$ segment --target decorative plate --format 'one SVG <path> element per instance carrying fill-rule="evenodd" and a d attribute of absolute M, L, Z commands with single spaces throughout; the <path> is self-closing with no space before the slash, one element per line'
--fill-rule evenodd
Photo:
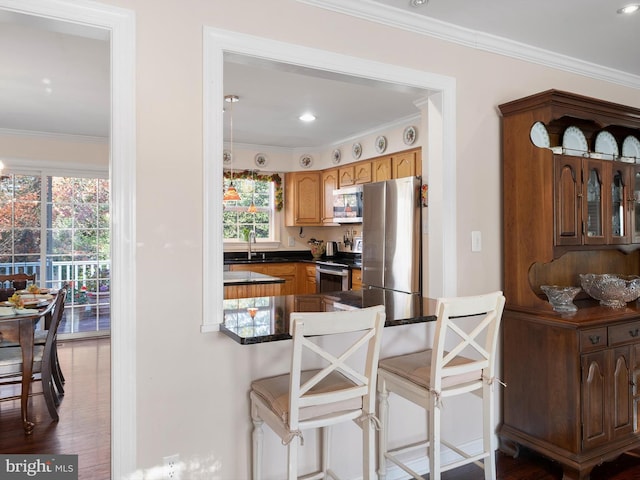
<path fill-rule="evenodd" d="M 567 155 L 583 156 L 588 150 L 587 140 L 581 130 L 577 127 L 573 126 L 569 126 L 565 131 L 563 135 L 562 145 L 565 149 Z"/>
<path fill-rule="evenodd" d="M 257 155 L 256 153 L 254 160 L 255 164 L 259 167 L 263 167 L 267 165 L 268 161 L 266 155 L 262 153 L 258 153 Z"/>
<path fill-rule="evenodd" d="M 359 159 L 362 153 L 362 147 L 360 143 L 354 143 L 352 147 L 352 155 L 354 159 Z"/>
<path fill-rule="evenodd" d="M 226 164 L 230 164 L 232 160 L 231 156 L 231 152 L 228 150 L 224 150 L 223 153 L 223 163 Z"/>
<path fill-rule="evenodd" d="M 595 144 L 595 152 L 610 155 L 613 157 L 617 157 L 619 155 L 619 151 L 617 142 L 614 136 L 610 133 L 606 131 L 602 131 L 597 134 Z"/>
<path fill-rule="evenodd" d="M 538 121 L 533 124 L 530 131 L 530 138 L 532 142 L 536 147 L 543 148 L 550 148 L 550 140 L 549 135 L 545 126 L 543 123 Z"/>
<path fill-rule="evenodd" d="M 416 127 L 412 126 L 409 126 L 404 129 L 403 136 L 403 140 L 406 145 L 412 145 L 416 140 L 417 136 L 417 132 Z"/>
<path fill-rule="evenodd" d="M 383 153 L 386 149 L 387 145 L 387 141 L 386 137 L 382 136 L 378 136 L 376 139 L 375 144 L 375 148 L 377 153 Z"/>
<path fill-rule="evenodd" d="M 622 148 L 622 155 L 626 157 L 635 157 L 636 159 L 640 159 L 640 140 L 634 136 L 631 135 L 626 137 L 623 141 Z"/>
<path fill-rule="evenodd" d="M 332 153 L 332 162 L 333 164 L 337 164 L 340 163 L 341 159 L 341 150 L 339 149 L 335 149 Z"/>
<path fill-rule="evenodd" d="M 302 168 L 309 168 L 311 167 L 313 163 L 313 159 L 311 155 L 305 154 L 300 157 L 300 158 L 299 162 Z"/>

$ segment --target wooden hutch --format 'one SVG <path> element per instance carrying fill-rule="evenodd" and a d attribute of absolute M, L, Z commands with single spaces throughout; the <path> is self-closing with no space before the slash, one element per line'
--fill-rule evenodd
<path fill-rule="evenodd" d="M 550 90 L 501 105 L 503 157 L 504 290 L 507 301 L 502 327 L 503 338 L 502 375 L 504 381 L 503 422 L 499 430 L 502 449 L 516 454 L 521 444 L 561 463 L 565 479 L 588 480 L 593 467 L 626 451 L 640 447 L 640 307 L 633 301 L 622 309 L 606 309 L 582 292 L 576 297 L 577 313 L 563 314 L 554 312 L 539 285 L 580 285 L 579 273 L 640 274 L 640 163 L 640 159 L 600 158 L 593 154 L 597 135 L 604 130 L 613 135 L 619 148 L 630 135 L 640 140 L 640 109 L 629 107 L 556 90 Z M 577 127 L 584 134 L 589 152 L 562 149 L 564 131 Z M 548 146 L 534 146 L 532 128 L 540 121 L 549 136 Z"/>

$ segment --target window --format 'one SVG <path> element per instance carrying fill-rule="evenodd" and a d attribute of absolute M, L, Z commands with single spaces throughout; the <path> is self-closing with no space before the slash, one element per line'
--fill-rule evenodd
<path fill-rule="evenodd" d="M 0 274 L 9 274 L 21 272 L 29 274 L 35 273 L 40 280 L 41 276 L 40 266 L 41 248 L 41 177 L 32 175 L 5 175 L 0 178 Z"/>
<path fill-rule="evenodd" d="M 224 185 L 225 191 L 232 182 L 242 199 L 238 201 L 228 201 L 223 203 L 223 235 L 225 241 L 247 241 L 250 230 L 255 230 L 257 240 L 270 241 L 276 241 L 275 212 L 282 209 L 282 189 L 280 176 L 276 174 L 270 175 L 259 174 L 250 171 L 234 172 L 232 181 L 230 171 L 225 173 Z M 256 208 L 256 213 L 251 213 L 247 211 L 253 201 Z"/>
<path fill-rule="evenodd" d="M 110 330 L 110 231 L 109 208 L 109 181 L 105 179 L 10 174 L 0 178 L 0 273 L 26 272 L 36 273 L 38 285 L 57 289 L 65 283 L 70 283 L 72 295 L 67 300 L 64 317 L 59 328 L 60 334 L 73 333 L 104 332 Z"/>

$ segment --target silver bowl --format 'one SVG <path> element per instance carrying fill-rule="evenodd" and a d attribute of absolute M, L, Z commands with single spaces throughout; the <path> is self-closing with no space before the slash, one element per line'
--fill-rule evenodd
<path fill-rule="evenodd" d="M 612 308 L 624 308 L 627 302 L 635 301 L 640 295 L 640 276 L 629 276 L 610 274 L 580 274 L 579 276 L 583 290 L 591 297 L 600 301 L 600 305 Z"/>
<path fill-rule="evenodd" d="M 541 285 L 540 287 L 543 292 L 547 295 L 549 302 L 552 306 L 554 311 L 564 313 L 569 313 L 577 311 L 577 306 L 572 302 L 576 295 L 580 292 L 581 288 L 573 286 L 545 285 Z"/>

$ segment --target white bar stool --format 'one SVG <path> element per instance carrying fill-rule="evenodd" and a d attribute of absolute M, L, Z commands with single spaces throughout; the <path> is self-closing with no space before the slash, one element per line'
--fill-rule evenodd
<path fill-rule="evenodd" d="M 484 468 L 485 480 L 495 480 L 496 476 L 494 447 L 493 449 L 495 357 L 499 329 L 505 302 L 504 296 L 499 292 L 476 296 L 439 299 L 437 305 L 437 317 L 434 343 L 431 349 L 380 360 L 378 372 L 379 415 L 382 425 L 379 437 L 379 455 L 378 478 L 382 480 L 386 478 L 387 461 L 394 463 L 416 479 L 423 480 L 422 476 L 399 459 L 400 455 L 416 450 L 426 451 L 429 461 L 430 480 L 440 480 L 441 473 L 473 462 Z M 482 399 L 483 435 L 483 450 L 478 453 L 467 453 L 441 437 L 441 409 L 445 399 L 470 392 L 478 394 Z M 428 426 L 428 440 L 390 450 L 387 449 L 389 419 L 388 404 L 389 393 L 394 393 L 427 410 Z M 441 445 L 444 445 L 457 454 L 457 459 L 445 465 L 441 464 Z M 468 317 L 477 317 L 472 322 Z"/>
<path fill-rule="evenodd" d="M 320 471 L 303 476 L 305 479 L 338 478 L 329 467 L 329 427 L 340 422 L 356 421 L 363 429 L 363 479 L 372 479 L 375 475 L 375 428 L 379 422 L 375 416 L 375 399 L 377 371 L 382 332 L 386 317 L 383 305 L 357 310 L 316 313 L 292 313 L 290 317 L 290 331 L 293 338 L 291 366 L 290 373 L 254 381 L 250 391 L 252 421 L 254 425 L 253 438 L 253 480 L 261 480 L 263 422 L 266 422 L 288 448 L 288 468 L 287 479 L 298 479 L 298 443 L 303 444 L 303 430 L 322 428 L 322 446 Z M 337 344 L 326 337 L 345 336 L 352 342 L 336 355 L 322 348 L 320 344 Z M 302 370 L 303 357 L 307 362 L 310 358 L 321 359 L 323 367 L 312 370 Z M 358 352 L 365 351 L 366 361 L 346 363 Z"/>

